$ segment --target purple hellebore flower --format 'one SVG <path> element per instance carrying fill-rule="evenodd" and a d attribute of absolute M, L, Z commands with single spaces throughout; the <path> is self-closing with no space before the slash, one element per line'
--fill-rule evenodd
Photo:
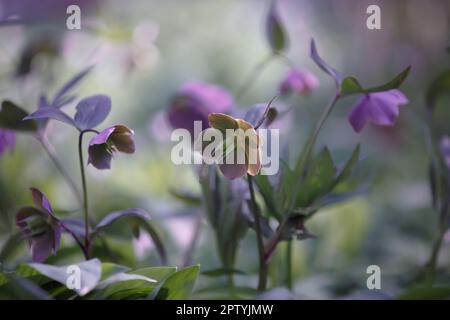
<path fill-rule="evenodd" d="M 15 145 L 16 140 L 16 136 L 14 131 L 6 129 L 1 129 L 0 127 L 0 156 L 7 152 L 8 151 L 12 151 Z"/>
<path fill-rule="evenodd" d="M 307 71 L 303 71 L 296 69 L 291 69 L 287 74 L 282 82 L 280 86 L 280 91 L 282 94 L 297 93 L 301 95 L 310 95 L 311 91 L 318 87 L 319 81 L 315 75 Z"/>
<path fill-rule="evenodd" d="M 28 242 L 29 248 L 31 252 L 33 261 L 38 262 L 44 261 L 51 253 L 56 254 L 59 244 L 62 230 L 59 219 L 54 216 L 52 208 L 48 199 L 39 189 L 31 188 L 33 201 L 36 207 L 29 206 L 20 208 L 16 214 L 16 224 L 23 236 Z"/>
<path fill-rule="evenodd" d="M 212 113 L 225 113 L 230 110 L 233 104 L 233 98 L 225 89 L 219 86 L 211 84 L 207 84 L 199 82 L 190 82 L 181 87 L 172 100 L 168 112 L 168 120 L 173 128 L 183 128 L 188 130 L 193 137 L 194 133 L 194 121 L 201 121 L 202 123 L 203 129 L 209 128 L 208 115 Z"/>
<path fill-rule="evenodd" d="M 385 91 L 365 94 L 358 102 L 349 115 L 348 119 L 351 125 L 356 132 L 360 132 L 367 123 L 372 123 L 379 126 L 393 126 L 399 114 L 399 106 L 407 104 L 409 102 L 405 95 L 400 91 L 396 89 Z"/>
<path fill-rule="evenodd" d="M 111 165 L 111 161 L 114 152 L 118 151 L 124 153 L 131 154 L 135 152 L 134 135 L 134 131 L 123 125 L 115 125 L 104 130 L 92 138 L 89 144 L 88 153 L 89 155 L 88 164 L 91 164 L 98 169 L 110 169 Z"/>

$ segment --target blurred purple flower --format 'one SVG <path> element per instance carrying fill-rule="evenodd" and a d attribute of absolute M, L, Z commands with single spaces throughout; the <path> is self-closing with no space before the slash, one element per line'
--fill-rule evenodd
<path fill-rule="evenodd" d="M 23 236 L 27 240 L 31 252 L 33 261 L 38 262 L 44 261 L 51 253 L 55 254 L 58 248 L 62 231 L 59 219 L 54 216 L 52 208 L 48 199 L 39 189 L 31 188 L 33 201 L 36 207 L 29 206 L 20 208 L 16 214 L 16 224 Z"/>
<path fill-rule="evenodd" d="M 173 128 L 183 128 L 189 130 L 192 136 L 194 135 L 194 121 L 202 121 L 203 130 L 204 129 L 209 127 L 208 115 L 212 113 L 225 113 L 229 111 L 233 104 L 233 98 L 225 89 L 220 86 L 198 82 L 190 82 L 181 87 L 172 100 L 168 112 L 168 118 L 169 122 Z"/>
<path fill-rule="evenodd" d="M 280 86 L 280 91 L 282 94 L 297 93 L 301 95 L 310 95 L 311 91 L 318 87 L 319 81 L 315 75 L 307 71 L 303 71 L 296 69 L 291 69 L 287 74 L 282 82 Z"/>
<path fill-rule="evenodd" d="M 448 136 L 443 136 L 440 141 L 440 151 L 443 159 L 447 167 L 450 168 L 450 137 Z"/>
<path fill-rule="evenodd" d="M 89 157 L 88 164 L 91 164 L 98 169 L 110 169 L 111 165 L 111 161 L 114 152 L 118 151 L 124 153 L 131 154 L 135 152 L 134 135 L 134 131 L 123 125 L 117 125 L 106 129 L 99 133 L 90 140 L 88 151 Z"/>
<path fill-rule="evenodd" d="M 15 132 L 11 130 L 5 129 L 1 129 L 0 127 L 0 156 L 7 152 L 8 151 L 12 151 L 15 145 L 16 139 Z"/>
<path fill-rule="evenodd" d="M 393 126 L 399 114 L 399 106 L 407 104 L 409 102 L 405 95 L 400 91 L 396 89 L 386 91 L 366 94 L 365 94 L 358 102 L 349 115 L 348 119 L 351 125 L 356 132 L 360 132 L 368 122 L 380 126 Z"/>

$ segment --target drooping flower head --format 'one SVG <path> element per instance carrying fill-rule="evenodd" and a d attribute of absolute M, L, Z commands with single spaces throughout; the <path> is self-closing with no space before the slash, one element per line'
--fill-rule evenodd
<path fill-rule="evenodd" d="M 246 121 L 241 119 L 236 119 L 225 114 L 214 113 L 209 115 L 209 121 L 211 128 L 204 130 L 199 138 L 202 143 L 202 155 L 205 160 L 211 160 L 219 165 L 219 168 L 225 177 L 232 180 L 241 177 L 247 173 L 253 176 L 257 175 L 261 168 L 261 161 L 260 138 L 254 127 Z M 211 155 L 206 152 L 205 146 L 209 145 L 208 140 L 216 144 Z M 219 144 L 217 139 L 219 138 Z"/>
<path fill-rule="evenodd" d="M 111 165 L 111 160 L 114 153 L 118 151 L 124 153 L 131 154 L 135 152 L 134 135 L 134 131 L 123 125 L 115 125 L 117 126 L 110 127 L 95 135 L 90 141 L 88 151 L 89 156 L 88 160 L 88 164 L 91 164 L 98 169 L 110 169 Z"/>
<path fill-rule="evenodd" d="M 40 262 L 44 261 L 51 253 L 55 254 L 59 245 L 61 234 L 61 227 L 60 220 L 54 216 L 51 205 L 48 199 L 39 189 L 31 188 L 33 201 L 36 207 L 29 206 L 20 208 L 16 214 L 16 224 L 23 236 L 28 242 L 33 261 Z"/>
<path fill-rule="evenodd" d="M 307 71 L 303 71 L 296 69 L 291 69 L 286 75 L 280 86 L 280 93 L 285 94 L 296 93 L 302 95 L 309 95 L 312 91 L 318 87 L 319 81 L 315 75 Z"/>
<path fill-rule="evenodd" d="M 9 151 L 12 151 L 14 148 L 16 140 L 15 132 L 11 130 L 5 129 L 1 129 L 0 127 L 0 156 Z"/>
<path fill-rule="evenodd" d="M 199 82 L 190 82 L 181 87 L 179 91 L 175 95 L 172 100 L 168 112 L 168 120 L 173 128 L 183 128 L 188 130 L 193 137 L 194 133 L 194 121 L 201 121 L 203 128 L 209 128 L 208 115 L 212 113 L 225 113 L 229 111 L 233 104 L 233 98 L 225 89 L 219 86 L 211 84 L 207 84 Z"/>
<path fill-rule="evenodd" d="M 402 92 L 396 89 L 386 91 L 364 94 L 357 103 L 349 115 L 348 119 L 351 125 L 356 132 L 360 132 L 368 122 L 380 126 L 392 126 L 394 125 L 399 114 L 399 106 L 407 104 L 408 100 Z"/>

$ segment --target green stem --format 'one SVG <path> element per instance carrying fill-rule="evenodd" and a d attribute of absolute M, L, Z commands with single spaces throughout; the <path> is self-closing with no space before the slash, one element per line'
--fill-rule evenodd
<path fill-rule="evenodd" d="M 292 196 L 289 207 L 288 214 L 294 209 L 295 204 L 301 183 L 303 179 L 304 170 L 313 150 L 319 134 L 325 122 L 329 116 L 339 98 L 339 94 L 337 92 L 333 97 L 319 119 L 312 134 L 308 140 L 306 145 L 298 161 L 294 170 L 294 176 L 299 177 L 296 181 L 294 185 Z"/>
<path fill-rule="evenodd" d="M 85 172 L 84 167 L 83 152 L 82 147 L 83 137 L 85 133 L 90 132 L 97 132 L 94 130 L 84 130 L 80 132 L 79 137 L 78 148 L 80 167 L 83 195 L 83 207 L 84 211 L 85 229 L 85 240 L 84 238 L 85 244 L 87 260 L 89 258 L 90 250 L 89 227 L 89 210 L 88 203 L 87 186 Z"/>
<path fill-rule="evenodd" d="M 286 285 L 290 291 L 291 290 L 293 289 L 293 284 L 292 265 L 292 257 L 293 245 L 292 241 L 294 240 L 289 240 L 287 244 L 286 253 L 286 268 L 287 266 L 286 275 Z"/>
<path fill-rule="evenodd" d="M 426 265 L 427 282 L 433 283 L 435 279 L 438 263 L 439 254 L 441 249 L 445 232 L 444 232 L 440 230 L 439 234 L 435 240 L 433 245 L 431 254 L 427 264 Z"/>
<path fill-rule="evenodd" d="M 268 265 L 265 259 L 263 238 L 261 228 L 261 214 L 258 207 L 256 202 L 254 189 L 253 184 L 253 178 L 251 175 L 247 175 L 248 179 L 247 178 L 251 198 L 252 210 L 254 216 L 255 228 L 257 239 L 258 250 L 259 256 L 259 270 L 258 291 L 262 292 L 266 289 L 268 272 Z"/>
<path fill-rule="evenodd" d="M 238 90 L 236 94 L 235 99 L 238 100 L 244 96 L 245 94 L 251 87 L 262 72 L 265 69 L 275 56 L 274 54 L 271 54 L 264 59 L 253 68 L 246 79 L 243 83 L 243 84 Z"/>

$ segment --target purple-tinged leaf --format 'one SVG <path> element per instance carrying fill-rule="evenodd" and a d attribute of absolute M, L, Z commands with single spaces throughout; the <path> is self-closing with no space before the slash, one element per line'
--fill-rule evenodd
<path fill-rule="evenodd" d="M 339 88 L 342 81 L 342 75 L 336 70 L 323 60 L 319 55 L 317 51 L 314 39 L 311 39 L 310 52 L 310 56 L 320 69 L 321 69 L 326 73 L 332 77 L 335 81 L 337 88 Z"/>
<path fill-rule="evenodd" d="M 56 94 L 53 100 L 52 105 L 52 106 L 56 107 L 60 107 L 68 103 L 68 100 L 64 99 L 67 102 L 63 103 L 62 102 L 65 94 L 66 94 L 76 86 L 88 73 L 92 70 L 93 66 L 89 66 L 77 74 L 66 83 Z"/>
<path fill-rule="evenodd" d="M 111 100 L 108 96 L 104 95 L 97 95 L 88 97 L 80 101 L 76 107 L 77 110 L 74 119 L 77 126 L 80 130 L 92 129 L 98 125 L 105 120 L 109 113 L 111 109 Z"/>
<path fill-rule="evenodd" d="M 72 118 L 71 118 L 66 114 L 58 109 L 53 107 L 43 107 L 29 115 L 22 119 L 24 120 L 39 119 L 52 119 L 60 121 L 70 125 L 74 127 L 76 127 L 76 125 Z"/>
<path fill-rule="evenodd" d="M 124 210 L 110 213 L 100 221 L 94 229 L 93 233 L 95 234 L 104 229 L 109 227 L 114 223 L 120 219 L 122 218 L 129 217 L 134 217 L 146 220 L 150 220 L 150 216 L 149 213 L 144 210 L 140 208 L 132 208 Z"/>

